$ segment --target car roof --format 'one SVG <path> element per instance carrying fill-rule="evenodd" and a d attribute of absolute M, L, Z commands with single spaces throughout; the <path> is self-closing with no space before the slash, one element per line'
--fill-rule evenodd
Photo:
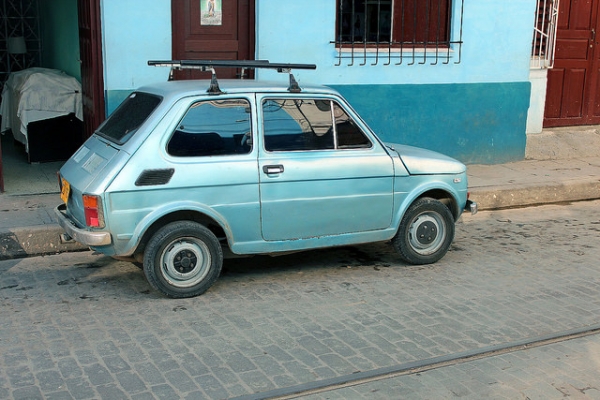
<path fill-rule="evenodd" d="M 141 87 L 136 91 L 156 94 L 166 99 L 174 97 L 178 98 L 190 96 L 206 95 L 211 83 L 211 80 L 182 80 L 178 81 L 167 81 Z M 299 94 L 297 93 L 291 93 L 288 89 L 289 85 L 284 82 L 275 82 L 250 80 L 222 79 L 217 83 L 224 94 L 270 93 L 280 93 Z M 321 94 L 331 94 L 340 95 L 337 91 L 329 87 L 321 85 L 300 85 L 301 89 L 300 93 Z M 218 98 L 219 94 L 209 94 Z"/>

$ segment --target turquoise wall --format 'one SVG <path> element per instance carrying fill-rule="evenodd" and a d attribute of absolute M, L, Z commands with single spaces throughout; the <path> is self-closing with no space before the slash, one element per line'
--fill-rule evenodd
<path fill-rule="evenodd" d="M 41 61 L 43 67 L 61 70 L 81 81 L 81 70 L 79 61 L 80 57 L 79 48 L 79 36 L 77 6 L 77 0 L 52 0 L 52 1 L 39 1 L 40 21 L 40 25 L 42 44 L 42 57 Z"/>
<path fill-rule="evenodd" d="M 481 163 L 500 163 L 523 159 L 526 139 L 525 130 L 530 88 L 529 82 L 512 82 L 508 83 L 372 85 L 334 85 L 354 107 L 381 139 L 385 141 L 412 145 L 438 151 L 456 158 L 468 164 Z"/>

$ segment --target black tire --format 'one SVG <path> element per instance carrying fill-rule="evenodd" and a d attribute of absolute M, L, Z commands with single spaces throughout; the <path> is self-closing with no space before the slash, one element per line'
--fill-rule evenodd
<path fill-rule="evenodd" d="M 219 276 L 222 268 L 223 258 L 222 249 L 216 236 L 208 229 L 202 225 L 191 221 L 179 221 L 165 225 L 154 234 L 146 246 L 144 256 L 144 272 L 147 280 L 151 286 L 166 295 L 173 298 L 182 298 L 198 296 L 203 293 L 212 286 Z"/>
<path fill-rule="evenodd" d="M 399 253 L 401 258 L 408 263 L 417 265 L 430 264 L 437 262 L 446 254 L 454 238 L 455 228 L 454 219 L 449 209 L 440 201 L 430 198 L 420 198 L 409 207 L 402 219 L 397 233 L 392 241 L 395 248 Z"/>

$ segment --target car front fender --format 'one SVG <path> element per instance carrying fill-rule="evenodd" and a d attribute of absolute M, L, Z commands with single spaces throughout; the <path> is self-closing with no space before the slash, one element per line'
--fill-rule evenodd
<path fill-rule="evenodd" d="M 397 229 L 406 211 L 414 201 L 421 197 L 428 196 L 438 199 L 442 199 L 447 198 L 451 200 L 452 205 L 450 209 L 456 220 L 460 216 L 467 201 L 467 192 L 466 185 L 460 177 L 460 175 L 442 175 L 443 179 L 438 179 L 432 180 L 432 176 L 417 176 L 409 177 L 410 183 L 405 187 L 411 187 L 410 191 L 406 192 L 396 186 L 394 205 L 397 204 L 393 222 L 393 226 Z"/>

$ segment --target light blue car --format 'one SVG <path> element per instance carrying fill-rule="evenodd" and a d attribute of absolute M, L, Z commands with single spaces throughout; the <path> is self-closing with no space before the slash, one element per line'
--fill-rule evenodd
<path fill-rule="evenodd" d="M 419 148 L 381 142 L 338 92 L 328 87 L 298 87 L 290 74 L 290 86 L 246 80 L 212 81 L 175 81 L 144 87 L 131 94 L 64 165 L 60 172 L 62 201 L 56 211 L 67 240 L 73 239 L 101 253 L 141 264 L 151 286 L 168 296 L 178 298 L 200 295 L 214 283 L 221 271 L 224 252 L 245 255 L 276 253 L 390 240 L 402 260 L 414 264 L 430 264 L 444 257 L 454 237 L 455 222 L 465 209 L 475 214 L 478 205 L 468 200 L 466 166 L 450 157 Z"/>

